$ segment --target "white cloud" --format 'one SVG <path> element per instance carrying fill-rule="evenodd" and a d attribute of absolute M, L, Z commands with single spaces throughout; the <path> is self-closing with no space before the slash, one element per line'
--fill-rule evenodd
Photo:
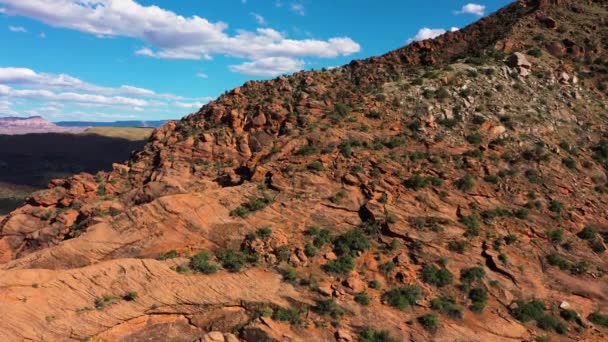
<path fill-rule="evenodd" d="M 38 20 L 52 26 L 71 29 L 103 37 L 127 37 L 140 39 L 148 45 L 136 51 L 137 55 L 159 58 L 174 59 L 209 59 L 216 55 L 223 55 L 251 60 L 255 63 L 259 60 L 274 57 L 302 58 L 307 57 L 331 58 L 349 55 L 360 51 L 360 45 L 348 37 L 340 37 L 323 40 L 310 39 L 302 40 L 289 39 L 285 36 L 272 29 L 259 29 L 254 32 L 238 30 L 236 35 L 231 35 L 227 32 L 228 24 L 221 22 L 212 22 L 198 16 L 185 17 L 157 6 L 143 6 L 133 0 L 0 0 L 0 4 L 4 4 L 7 14 L 23 16 Z M 303 13 L 304 7 L 292 2 L 291 9 L 297 12 Z"/>
<path fill-rule="evenodd" d="M 170 94 L 159 94 L 152 90 L 136 87 L 129 85 L 123 85 L 117 88 L 105 87 L 92 84 L 66 74 L 39 73 L 31 69 L 26 68 L 4 67 L 0 67 L 0 84 L 11 85 L 19 85 L 51 90 L 59 90 L 77 92 L 88 92 L 97 93 L 105 95 L 131 95 L 162 99 L 180 99 L 181 97 Z"/>
<path fill-rule="evenodd" d="M 200 78 L 204 78 L 205 79 L 209 77 L 206 73 L 200 72 L 196 74 L 196 77 Z"/>
<path fill-rule="evenodd" d="M 297 14 L 303 16 L 305 15 L 305 9 L 303 4 L 299 3 L 292 3 L 290 7 L 291 11 L 292 11 Z"/>
<path fill-rule="evenodd" d="M 13 32 L 23 33 L 27 32 L 27 29 L 23 27 L 19 26 L 9 26 L 9 30 Z"/>
<path fill-rule="evenodd" d="M 4 8 L 0 8 L 0 14 L 2 14 L 6 13 L 6 9 Z"/>
<path fill-rule="evenodd" d="M 174 104 L 176 107 L 186 109 L 195 108 L 197 109 L 202 107 L 205 103 L 199 102 L 190 103 L 180 102 L 175 102 Z"/>
<path fill-rule="evenodd" d="M 117 110 L 123 115 L 135 115 L 142 112 L 148 114 L 153 111 L 163 112 L 165 117 L 179 113 L 181 109 L 199 107 L 213 99 L 208 97 L 190 98 L 169 94 L 161 94 L 149 89 L 141 88 L 129 85 L 124 85 L 117 87 L 107 87 L 89 83 L 69 75 L 63 74 L 40 73 L 28 68 L 19 68 L 8 67 L 0 69 L 0 115 L 17 115 L 17 111 L 21 114 L 27 113 L 33 115 L 34 111 L 38 111 L 45 116 L 52 114 L 65 117 L 69 115 L 68 111 L 76 109 L 97 108 L 101 110 Z M 19 109 L 9 107 L 11 103 L 18 104 Z"/>
<path fill-rule="evenodd" d="M 298 71 L 304 69 L 305 62 L 301 60 L 284 57 L 269 57 L 267 58 L 263 58 L 255 61 L 243 63 L 239 65 L 231 65 L 230 68 L 233 72 L 237 72 L 248 75 L 263 76 L 273 76 Z"/>
<path fill-rule="evenodd" d="M 256 21 L 259 25 L 263 25 L 263 26 L 267 25 L 267 21 L 266 20 L 262 15 L 252 12 L 251 11 L 250 15 L 253 16 Z"/>
<path fill-rule="evenodd" d="M 483 16 L 485 12 L 486 6 L 484 5 L 477 4 L 473 3 L 469 3 L 465 5 L 458 11 L 455 11 L 456 14 L 471 14 L 479 16 Z"/>
<path fill-rule="evenodd" d="M 424 27 L 419 30 L 414 38 L 410 38 L 407 42 L 410 43 L 414 41 L 420 41 L 435 38 L 447 32 L 446 31 L 445 29 L 433 29 Z"/>

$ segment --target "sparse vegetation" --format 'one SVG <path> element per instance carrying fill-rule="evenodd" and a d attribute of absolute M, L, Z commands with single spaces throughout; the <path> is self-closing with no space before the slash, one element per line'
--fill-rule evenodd
<path fill-rule="evenodd" d="M 387 292 L 383 295 L 383 299 L 391 306 L 403 310 L 408 307 L 415 305 L 416 301 L 420 298 L 422 293 L 420 287 L 413 285 L 393 289 Z"/>

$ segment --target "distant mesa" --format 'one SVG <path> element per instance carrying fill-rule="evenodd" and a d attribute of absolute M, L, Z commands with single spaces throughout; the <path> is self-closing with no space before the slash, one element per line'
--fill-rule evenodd
<path fill-rule="evenodd" d="M 168 120 L 144 121 L 136 121 L 138 120 L 129 121 L 99 122 L 85 121 L 66 121 L 53 123 L 40 116 L 33 116 L 31 117 L 0 117 L 0 135 L 16 135 L 38 133 L 67 133 L 78 134 L 84 132 L 87 128 L 96 127 L 136 127 L 157 128 L 163 125 Z"/>

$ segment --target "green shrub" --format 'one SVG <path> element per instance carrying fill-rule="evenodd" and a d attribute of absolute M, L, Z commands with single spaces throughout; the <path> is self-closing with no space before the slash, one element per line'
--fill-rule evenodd
<path fill-rule="evenodd" d="M 304 248 L 304 252 L 307 257 L 313 257 L 317 255 L 318 253 L 318 248 L 313 245 L 315 244 L 307 243 Z"/>
<path fill-rule="evenodd" d="M 465 225 L 467 229 L 465 232 L 465 237 L 471 238 L 479 235 L 480 229 L 479 220 L 477 216 L 475 215 L 471 215 L 467 216 L 464 216 L 460 217 L 460 222 Z"/>
<path fill-rule="evenodd" d="M 347 192 L 343 190 L 340 190 L 335 194 L 328 199 L 333 203 L 338 204 L 342 202 L 342 200 L 348 196 Z"/>
<path fill-rule="evenodd" d="M 321 229 L 317 227 L 311 227 L 308 233 L 314 237 L 313 242 L 314 246 L 318 248 L 320 248 L 329 243 L 333 241 L 333 237 L 330 231 L 326 229 Z"/>
<path fill-rule="evenodd" d="M 577 234 L 578 237 L 582 239 L 590 241 L 594 239 L 597 235 L 597 231 L 595 228 L 587 226 L 581 231 Z"/>
<path fill-rule="evenodd" d="M 317 154 L 320 152 L 319 149 L 313 146 L 309 145 L 305 145 L 296 151 L 296 155 L 303 156 L 308 156 L 312 155 Z"/>
<path fill-rule="evenodd" d="M 599 239 L 594 239 L 588 242 L 592 250 L 595 252 L 599 254 L 604 253 L 606 249 L 603 244 Z"/>
<path fill-rule="evenodd" d="M 545 305 L 541 300 L 534 299 L 527 302 L 523 301 L 517 301 L 516 304 L 517 304 L 516 308 L 512 311 L 512 315 L 518 320 L 522 322 L 526 322 L 540 319 L 544 315 Z"/>
<path fill-rule="evenodd" d="M 369 239 L 361 230 L 357 229 L 353 229 L 348 232 L 337 237 L 334 241 L 334 251 L 339 255 L 345 255 L 347 254 L 354 255 L 358 252 L 362 252 L 367 250 L 371 247 L 371 243 Z"/>
<path fill-rule="evenodd" d="M 451 251 L 456 252 L 460 254 L 463 254 L 466 248 L 467 242 L 463 240 L 458 240 L 460 241 L 450 241 L 448 244 L 448 249 Z"/>
<path fill-rule="evenodd" d="M 547 238 L 554 244 L 558 244 L 562 242 L 563 238 L 563 230 L 561 229 L 552 229 L 554 230 L 549 230 L 547 233 Z"/>
<path fill-rule="evenodd" d="M 210 257 L 208 253 L 203 251 L 193 256 L 190 261 L 190 268 L 197 272 L 208 274 L 212 274 L 217 272 L 217 266 L 211 263 L 210 262 Z"/>
<path fill-rule="evenodd" d="M 385 274 L 385 275 L 390 273 L 395 269 L 396 265 L 393 261 L 389 261 L 385 263 L 381 265 L 380 265 L 379 269 L 381 273 Z"/>
<path fill-rule="evenodd" d="M 322 162 L 318 161 L 313 161 L 307 165 L 307 168 L 308 170 L 317 171 L 319 172 L 324 170 L 324 166 L 323 166 Z"/>
<path fill-rule="evenodd" d="M 297 279 L 298 275 L 297 270 L 295 269 L 291 266 L 286 266 L 288 267 L 282 268 L 280 273 L 282 274 L 284 280 L 291 282 L 295 281 Z"/>
<path fill-rule="evenodd" d="M 354 296 L 354 300 L 358 303 L 365 306 L 369 305 L 370 301 L 370 299 L 366 291 L 361 293 L 359 293 Z"/>
<path fill-rule="evenodd" d="M 280 262 L 284 262 L 289 261 L 291 254 L 289 247 L 290 246 L 284 245 L 280 246 L 279 246 L 274 250 L 274 254 L 276 255 L 278 261 Z"/>
<path fill-rule="evenodd" d="M 373 280 L 369 282 L 369 287 L 373 289 L 380 289 L 381 285 L 377 280 Z"/>
<path fill-rule="evenodd" d="M 508 234 L 508 235 L 504 237 L 504 240 L 507 245 L 510 245 L 516 242 L 517 240 L 517 236 L 513 234 Z"/>
<path fill-rule="evenodd" d="M 428 264 L 423 267 L 421 274 L 422 276 L 422 280 L 426 283 L 439 287 L 443 287 L 449 285 L 453 282 L 453 276 L 447 269 L 443 268 L 439 268 L 430 264 Z"/>
<path fill-rule="evenodd" d="M 128 301 L 135 301 L 138 297 L 138 293 L 134 291 L 130 291 L 126 293 L 122 296 L 122 298 L 123 300 Z"/>
<path fill-rule="evenodd" d="M 397 342 L 386 330 L 378 331 L 370 328 L 366 328 L 368 329 L 363 330 L 359 336 L 359 341 L 362 342 Z"/>
<path fill-rule="evenodd" d="M 469 135 L 466 137 L 467 142 L 468 142 L 471 144 L 477 145 L 481 143 L 483 139 L 482 140 L 482 136 L 478 133 L 474 133 Z"/>
<path fill-rule="evenodd" d="M 178 254 L 176 250 L 171 250 L 167 252 L 160 255 L 155 259 L 159 260 L 166 260 L 176 258 L 178 257 Z"/>
<path fill-rule="evenodd" d="M 547 261 L 550 265 L 555 266 L 556 266 L 561 269 L 559 270 L 567 271 L 571 269 L 572 267 L 572 263 L 565 258 L 559 254 L 555 252 L 552 253 L 546 256 Z"/>
<path fill-rule="evenodd" d="M 482 267 L 476 266 L 475 267 L 467 268 L 462 269 L 460 275 L 460 279 L 463 283 L 468 284 L 470 284 L 476 281 L 478 281 L 484 278 L 485 274 L 485 270 Z"/>
<path fill-rule="evenodd" d="M 602 326 L 608 328 L 608 315 L 596 312 L 589 315 L 588 318 L 589 321 L 597 325 Z"/>
<path fill-rule="evenodd" d="M 264 209 L 267 206 L 273 203 L 274 199 L 272 198 L 270 194 L 266 193 L 261 197 L 257 197 L 253 196 L 249 198 L 248 202 L 243 204 L 235 209 L 231 211 L 230 215 L 232 216 L 243 217 L 241 218 L 247 217 L 250 213 Z"/>
<path fill-rule="evenodd" d="M 443 185 L 443 180 L 439 178 L 431 176 L 423 176 L 419 174 L 415 174 L 403 183 L 405 187 L 414 190 L 419 190 L 428 187 L 429 185 L 438 186 Z"/>
<path fill-rule="evenodd" d="M 424 329 L 430 332 L 436 332 L 438 328 L 439 324 L 439 318 L 434 314 L 426 314 L 417 318 L 418 321 L 422 326 Z"/>
<path fill-rule="evenodd" d="M 300 314 L 299 310 L 294 309 L 290 308 L 279 308 L 273 312 L 272 317 L 274 320 L 288 322 L 294 325 L 300 325 L 302 322 L 300 318 Z"/>
<path fill-rule="evenodd" d="M 565 334 L 567 331 L 567 327 L 557 318 L 551 315 L 543 315 L 537 319 L 537 326 L 544 330 L 553 330 L 559 334 Z"/>
<path fill-rule="evenodd" d="M 450 297 L 439 297 L 431 300 L 431 308 L 453 319 L 459 320 L 463 318 L 463 311 L 461 307 L 457 306 L 455 300 Z"/>
<path fill-rule="evenodd" d="M 555 200 L 552 200 L 549 204 L 549 205 L 548 209 L 553 212 L 557 214 L 561 214 L 563 210 L 564 206 L 563 203 L 560 202 Z"/>
<path fill-rule="evenodd" d="M 532 183 L 534 184 L 538 184 L 541 183 L 542 179 L 540 173 L 535 169 L 529 169 L 525 171 L 525 175 L 528 180 Z"/>
<path fill-rule="evenodd" d="M 256 231 L 256 234 L 260 239 L 265 240 L 269 238 L 272 234 L 272 230 L 270 226 L 264 226 Z"/>
<path fill-rule="evenodd" d="M 469 191 L 473 189 L 474 185 L 474 177 L 469 174 L 468 174 L 456 181 L 456 184 L 457 188 L 463 191 Z"/>
<path fill-rule="evenodd" d="M 542 50 L 541 50 L 538 48 L 534 48 L 529 50 L 528 50 L 527 54 L 534 57 L 538 58 L 542 56 Z"/>
<path fill-rule="evenodd" d="M 331 273 L 342 274 L 346 274 L 350 272 L 354 269 L 355 265 L 354 261 L 352 256 L 348 254 L 338 257 L 338 259 L 329 261 L 323 268 L 326 272 Z"/>
<path fill-rule="evenodd" d="M 383 300 L 385 300 L 389 305 L 402 310 L 410 306 L 414 306 L 416 302 L 421 296 L 421 290 L 418 286 L 412 285 L 393 289 L 387 292 L 383 296 Z"/>
<path fill-rule="evenodd" d="M 479 288 L 474 288 L 469 291 L 469 298 L 472 302 L 471 309 L 472 310 L 476 312 L 482 312 L 485 307 L 488 297 L 487 291 L 485 288 L 477 287 Z"/>
<path fill-rule="evenodd" d="M 579 322 L 580 320 L 580 318 L 577 312 L 571 309 L 563 309 L 561 310 L 560 311 L 560 315 L 564 320 L 569 321 L 574 321 Z"/>
<path fill-rule="evenodd" d="M 322 315 L 329 316 L 335 319 L 337 319 L 344 315 L 345 313 L 344 309 L 337 304 L 334 299 L 329 299 L 322 301 L 318 302 L 314 309 L 318 313 Z"/>
<path fill-rule="evenodd" d="M 216 255 L 221 264 L 223 268 L 231 272 L 236 272 L 240 271 L 245 264 L 246 260 L 245 256 L 240 252 L 229 249 L 217 253 Z"/>
<path fill-rule="evenodd" d="M 112 295 L 104 295 L 104 296 L 96 298 L 95 301 L 95 308 L 98 309 L 102 309 L 108 306 L 118 303 L 120 299 L 119 297 Z"/>

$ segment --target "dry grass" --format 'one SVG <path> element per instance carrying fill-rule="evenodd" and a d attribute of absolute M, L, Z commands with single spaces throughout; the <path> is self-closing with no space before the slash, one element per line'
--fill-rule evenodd
<path fill-rule="evenodd" d="M 95 127 L 95 128 L 87 128 L 83 134 L 96 135 L 114 138 L 120 138 L 129 140 L 134 141 L 147 140 L 152 132 L 154 128 L 147 128 L 125 127 Z"/>

